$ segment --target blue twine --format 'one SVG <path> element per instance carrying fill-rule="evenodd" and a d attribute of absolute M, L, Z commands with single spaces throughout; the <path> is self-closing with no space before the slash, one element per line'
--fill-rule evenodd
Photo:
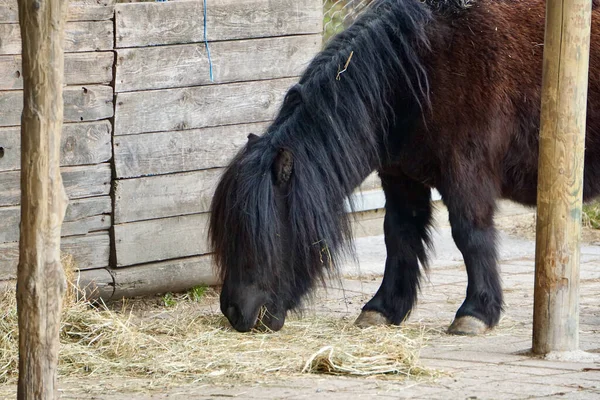
<path fill-rule="evenodd" d="M 209 64 L 209 70 L 210 78 L 211 82 L 214 82 L 213 71 L 213 66 L 209 44 L 207 36 L 207 0 L 204 0 L 204 33 L 204 41 L 207 53 Z"/>

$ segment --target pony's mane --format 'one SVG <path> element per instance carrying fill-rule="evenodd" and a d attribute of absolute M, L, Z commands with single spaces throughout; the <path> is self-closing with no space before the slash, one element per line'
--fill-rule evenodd
<path fill-rule="evenodd" d="M 419 55 L 429 48 L 426 29 L 432 17 L 429 7 L 417 0 L 381 0 L 375 2 L 345 31 L 332 38 L 323 51 L 314 58 L 297 84 L 289 90 L 278 115 L 263 137 L 240 152 L 227 169 L 216 191 L 211 210 L 210 238 L 215 254 L 216 263 L 223 278 L 226 271 L 240 278 L 249 273 L 255 281 L 279 279 L 279 288 L 303 295 L 310 287 L 296 287 L 324 278 L 323 271 L 330 271 L 345 254 L 352 254 L 350 222 L 343 201 L 373 171 L 385 163 L 386 137 L 390 129 L 396 129 L 409 122 L 394 119 L 394 109 L 405 107 L 402 113 L 418 120 L 421 110 L 428 102 L 428 79 Z M 276 198 L 272 169 L 278 153 L 283 150 L 291 153 L 293 160 L 293 171 L 285 191 L 287 219 L 280 224 L 290 227 L 287 243 L 281 240 L 281 226 L 278 222 Z M 291 294 L 277 293 L 285 298 L 298 298 Z"/>

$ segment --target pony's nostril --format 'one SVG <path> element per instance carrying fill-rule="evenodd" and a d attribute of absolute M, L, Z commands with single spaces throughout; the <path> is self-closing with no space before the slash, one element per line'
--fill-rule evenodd
<path fill-rule="evenodd" d="M 225 315 L 232 323 L 236 321 L 239 313 L 238 314 L 237 309 L 235 306 L 231 305 L 232 306 L 227 307 Z"/>

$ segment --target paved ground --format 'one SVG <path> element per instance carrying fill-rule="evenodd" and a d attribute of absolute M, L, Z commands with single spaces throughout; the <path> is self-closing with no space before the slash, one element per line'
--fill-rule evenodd
<path fill-rule="evenodd" d="M 363 379 L 308 376 L 274 384 L 211 386 L 189 386 L 146 394 L 120 392 L 99 394 L 93 398 L 106 400 L 137 399 L 213 399 L 232 398 L 255 399 L 341 399 L 345 400 L 365 398 L 466 399 L 528 399 L 532 398 L 569 399 L 600 399 L 600 362 L 561 362 L 535 358 L 527 354 L 531 346 L 534 252 L 534 242 L 524 237 L 531 237 L 532 213 L 521 208 L 510 206 L 504 208 L 498 225 L 506 229 L 501 235 L 501 265 L 506 301 L 506 312 L 498 328 L 487 335 L 475 338 L 448 336 L 443 331 L 451 321 L 456 310 L 463 301 L 466 284 L 466 275 L 460 254 L 453 245 L 443 212 L 439 216 L 439 229 L 435 236 L 437 250 L 429 277 L 423 286 L 419 306 L 411 317 L 411 321 L 419 321 L 433 330 L 428 346 L 422 350 L 421 356 L 424 366 L 442 369 L 448 373 L 434 381 L 417 381 L 397 382 L 379 379 Z M 341 317 L 356 318 L 361 306 L 378 288 L 384 257 L 383 236 L 357 239 L 357 246 L 360 262 L 360 271 L 350 265 L 346 270 L 344 281 L 332 284 L 328 291 L 320 295 L 322 300 L 308 312 L 336 313 Z M 581 348 L 597 356 L 600 350 L 600 246 L 586 245 L 582 247 L 580 324 L 581 330 Z M 64 384 L 63 398 L 91 398 L 83 395 L 76 385 Z"/>

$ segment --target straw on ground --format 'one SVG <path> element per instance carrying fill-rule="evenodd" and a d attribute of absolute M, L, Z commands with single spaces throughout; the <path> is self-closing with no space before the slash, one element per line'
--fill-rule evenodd
<path fill-rule="evenodd" d="M 420 328 L 376 327 L 362 330 L 353 326 L 352 322 L 329 316 L 291 317 L 282 331 L 275 333 L 256 332 L 244 334 L 233 331 L 220 313 L 207 311 L 206 304 L 215 303 L 215 292 L 210 290 L 204 299 L 192 301 L 189 296 L 179 297 L 175 305 L 167 308 L 156 306 L 152 309 L 141 312 L 135 301 L 125 302 L 118 307 L 92 304 L 71 296 L 65 306 L 61 331 L 60 375 L 64 377 L 109 377 L 150 379 L 156 384 L 213 380 L 255 381 L 285 374 L 322 373 L 360 376 L 371 375 L 386 375 L 397 380 L 407 377 L 430 376 L 433 372 L 418 366 L 419 351 L 424 342 L 425 332 Z M 14 293 L 0 294 L 0 383 L 15 383 L 18 359 L 17 316 Z"/>

